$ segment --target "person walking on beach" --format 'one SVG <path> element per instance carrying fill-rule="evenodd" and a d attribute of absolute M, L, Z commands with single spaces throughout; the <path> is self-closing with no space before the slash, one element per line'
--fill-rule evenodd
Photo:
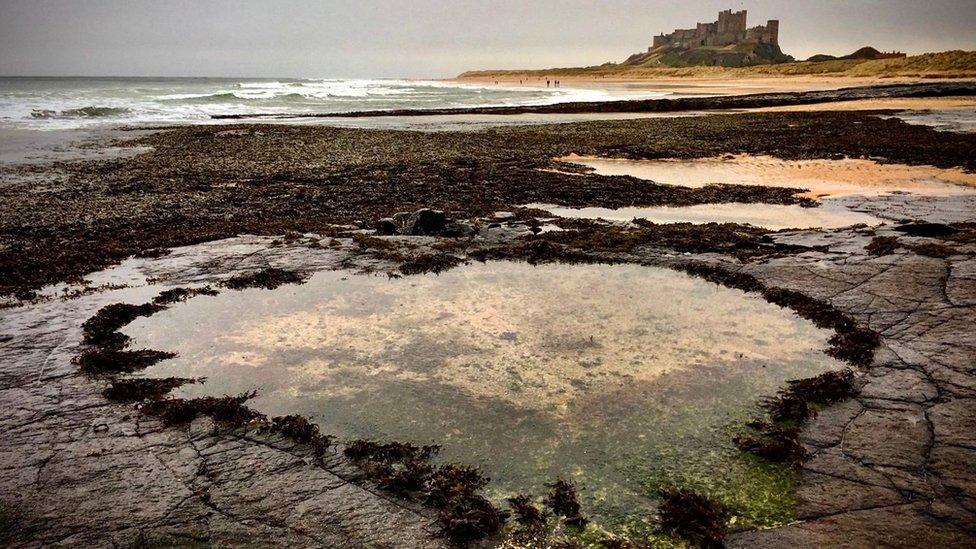
<path fill-rule="evenodd" d="M 551 87 L 550 86 L 550 81 L 551 80 L 547 79 L 546 84 L 547 84 L 547 88 Z"/>

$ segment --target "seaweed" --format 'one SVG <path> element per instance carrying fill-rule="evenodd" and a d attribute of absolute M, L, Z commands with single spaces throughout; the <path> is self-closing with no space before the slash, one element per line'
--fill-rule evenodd
<path fill-rule="evenodd" d="M 550 491 L 545 501 L 546 504 L 556 515 L 564 517 L 564 523 L 570 526 L 582 528 L 589 522 L 581 513 L 581 508 L 578 499 L 575 486 L 571 483 L 562 479 L 558 479 L 553 483 L 549 485 Z"/>
<path fill-rule="evenodd" d="M 443 507 L 456 498 L 465 498 L 473 495 L 487 485 L 489 480 L 476 468 L 455 464 L 448 464 L 438 468 L 429 475 L 426 481 L 426 489 L 425 500 L 428 504 L 439 508 Z"/>
<path fill-rule="evenodd" d="M 489 482 L 479 470 L 458 464 L 448 464 L 435 468 L 429 461 L 440 451 L 438 446 L 417 446 L 400 442 L 380 443 L 358 439 L 347 446 L 344 453 L 360 467 L 366 477 L 383 489 L 408 498 L 417 496 L 427 504 L 438 509 L 438 521 L 443 535 L 458 543 L 465 543 L 491 535 L 499 530 L 507 518 L 507 513 L 496 508 L 478 492 Z"/>
<path fill-rule="evenodd" d="M 408 261 L 401 264 L 399 268 L 400 272 L 405 275 L 413 275 L 427 273 L 433 273 L 437 274 L 455 267 L 463 262 L 460 258 L 444 253 L 439 253 L 435 254 L 424 254 L 413 258 Z"/>
<path fill-rule="evenodd" d="M 785 159 L 829 158 L 837 153 L 854 158 L 881 154 L 894 162 L 975 169 L 974 137 L 881 119 L 869 113 L 747 113 L 728 116 L 550 125 L 534 129 L 502 128 L 493 131 L 423 136 L 422 146 L 397 131 L 309 127 L 273 127 L 239 136 L 229 149 L 226 140 L 212 138 L 225 128 L 172 127 L 138 141 L 154 148 L 154 153 L 125 159 L 71 161 L 32 169 L 64 178 L 72 183 L 39 195 L 28 187 L 12 189 L 3 196 L 7 216 L 0 257 L 0 293 L 25 297 L 45 285 L 74 279 L 140 253 L 217 240 L 243 234 L 280 235 L 292 232 L 325 234 L 360 220 L 376 220 L 402 208 L 426 205 L 461 219 L 489 216 L 502 209 L 518 214 L 518 205 L 544 201 L 569 207 L 685 205 L 746 200 L 771 203 L 800 203 L 792 189 L 751 189 L 720 187 L 685 189 L 631 178 L 560 174 L 538 170 L 556 166 L 552 159 L 571 152 L 630 158 L 702 158 L 734 151 L 752 154 L 772 154 Z M 172 209 L 172 196 L 186 197 L 178 210 Z M 237 184 L 231 188 L 207 183 L 217 181 Z M 124 216 L 111 215 L 115 210 L 129 212 Z"/>
<path fill-rule="evenodd" d="M 708 497 L 690 490 L 680 489 L 664 489 L 659 492 L 660 500 L 658 509 L 659 527 L 663 533 L 684 539 L 696 547 L 709 548 L 725 547 L 723 541 L 727 532 L 728 510 L 720 503 Z"/>
<path fill-rule="evenodd" d="M 102 393 L 106 399 L 121 402 L 134 403 L 149 400 L 161 400 L 174 389 L 186 384 L 196 383 L 196 380 L 184 378 L 169 377 L 160 379 L 149 378 L 112 380 L 107 388 Z"/>
<path fill-rule="evenodd" d="M 118 303 L 105 306 L 98 311 L 82 325 L 85 344 L 98 346 L 103 348 L 122 349 L 128 345 L 130 338 L 122 334 L 118 330 L 140 317 L 149 316 L 164 309 L 162 305 L 151 303 L 138 305 L 123 303 Z"/>
<path fill-rule="evenodd" d="M 200 288 L 175 288 L 161 292 L 158 296 L 153 299 L 153 303 L 157 305 L 168 305 L 186 301 L 186 300 L 199 295 L 216 296 L 219 292 L 209 287 Z"/>
<path fill-rule="evenodd" d="M 813 414 L 813 410 L 809 407 L 809 403 L 825 405 L 845 400 L 855 395 L 854 374 L 849 368 L 841 371 L 830 371 L 811 378 L 789 381 L 787 388 L 783 389 L 774 397 L 764 402 L 763 406 L 767 411 L 773 421 L 780 422 L 788 421 L 801 422 L 807 419 Z"/>
<path fill-rule="evenodd" d="M 753 422 L 749 424 L 759 432 L 755 435 L 740 435 L 733 438 L 733 443 L 740 449 L 767 460 L 792 466 L 796 468 L 809 458 L 809 454 L 799 441 L 799 430 L 794 427 L 787 427 L 774 425 L 762 422 Z"/>
<path fill-rule="evenodd" d="M 112 349 L 91 348 L 86 350 L 72 360 L 78 366 L 82 372 L 92 376 L 96 376 L 123 373 L 132 373 L 146 368 L 164 360 L 176 357 L 175 353 L 152 350 L 125 351 Z"/>
<path fill-rule="evenodd" d="M 254 288 L 275 289 L 286 284 L 300 284 L 305 282 L 306 277 L 298 272 L 275 268 L 267 268 L 262 270 L 250 273 L 236 275 L 223 282 L 223 286 L 235 290 L 242 290 L 250 288 Z"/>
<path fill-rule="evenodd" d="M 460 544 L 466 544 L 483 538 L 500 530 L 507 518 L 507 513 L 498 509 L 482 496 L 478 495 L 470 495 L 453 499 L 438 512 L 438 521 L 442 534 L 454 542 Z"/>
<path fill-rule="evenodd" d="M 822 406 L 842 401 L 856 395 L 853 370 L 848 369 L 840 371 L 830 371 L 811 378 L 789 381 L 787 387 L 774 396 L 761 404 L 767 411 L 772 422 L 757 420 L 748 425 L 758 432 L 756 436 L 742 435 L 734 438 L 733 442 L 741 449 L 763 458 L 797 467 L 808 458 L 808 454 L 799 442 L 799 425 L 815 414 L 815 410 L 810 404 Z"/>
<path fill-rule="evenodd" d="M 345 455 L 356 462 L 363 471 L 366 477 L 383 489 L 406 497 L 424 489 L 427 478 L 434 472 L 434 467 L 428 462 L 440 450 L 439 446 L 426 446 L 418 447 L 408 443 L 393 442 L 384 444 L 363 440 L 359 440 L 350 444 L 344 451 Z"/>
<path fill-rule="evenodd" d="M 875 236 L 869 244 L 864 248 L 868 253 L 875 256 L 884 256 L 893 254 L 898 249 L 900 245 L 897 237 L 887 236 Z"/>
<path fill-rule="evenodd" d="M 323 456 L 332 445 L 333 437 L 329 435 L 322 435 L 319 426 L 311 422 L 305 417 L 298 415 L 290 415 L 281 417 L 274 417 L 265 430 L 278 433 L 299 443 L 309 445 L 316 456 Z"/>
<path fill-rule="evenodd" d="M 927 243 L 908 245 L 909 249 L 916 253 L 916 254 L 939 259 L 945 259 L 959 254 L 960 253 L 950 247 L 943 244 L 929 242 Z"/>
<path fill-rule="evenodd" d="M 188 423 L 200 416 L 208 416 L 221 425 L 232 428 L 242 427 L 252 422 L 266 420 L 265 416 L 246 407 L 244 403 L 255 396 L 255 391 L 235 396 L 213 397 L 206 397 L 191 399 L 167 399 L 152 401 L 144 405 L 141 410 L 144 414 L 157 417 L 167 426 L 173 426 Z"/>
<path fill-rule="evenodd" d="M 532 503 L 531 498 L 521 494 L 506 500 L 513 511 L 517 522 L 524 526 L 537 526 L 545 523 L 545 517 L 542 511 Z"/>

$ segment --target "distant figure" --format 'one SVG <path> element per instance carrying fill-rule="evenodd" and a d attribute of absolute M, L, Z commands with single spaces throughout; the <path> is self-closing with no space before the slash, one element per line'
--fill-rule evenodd
<path fill-rule="evenodd" d="M 550 80 L 548 79 L 546 80 L 547 88 L 551 87 L 550 86 Z"/>

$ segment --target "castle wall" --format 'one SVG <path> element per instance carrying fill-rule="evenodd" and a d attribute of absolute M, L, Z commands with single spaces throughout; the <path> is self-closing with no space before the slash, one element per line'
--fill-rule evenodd
<path fill-rule="evenodd" d="M 769 20 L 766 26 L 747 28 L 747 10 L 736 12 L 726 10 L 719 13 L 718 20 L 712 23 L 698 23 L 694 29 L 678 29 L 667 35 L 654 36 L 652 49 L 664 46 L 687 48 L 706 46 L 725 46 L 745 43 L 778 45 L 779 25 L 779 20 Z"/>

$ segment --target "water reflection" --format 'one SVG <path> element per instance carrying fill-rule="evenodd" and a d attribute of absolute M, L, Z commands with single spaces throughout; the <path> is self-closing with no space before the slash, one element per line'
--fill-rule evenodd
<path fill-rule="evenodd" d="M 602 219 L 614 221 L 630 221 L 636 218 L 646 219 L 655 223 L 678 223 L 685 222 L 699 224 L 715 222 L 748 224 L 772 230 L 823 228 L 827 229 L 846 227 L 858 224 L 879 225 L 883 221 L 871 215 L 850 210 L 834 202 L 825 199 L 819 207 L 809 208 L 793 205 L 747 204 L 739 203 L 707 204 L 684 207 L 627 207 L 615 209 L 597 207 L 571 208 L 539 203 L 528 204 L 524 207 L 545 210 L 562 217 L 573 218 Z"/>
<path fill-rule="evenodd" d="M 610 523 L 645 513 L 656 485 L 705 477 L 713 490 L 748 499 L 790 503 L 788 474 L 745 458 L 729 443 L 729 428 L 753 417 L 756 399 L 772 393 L 788 379 L 807 376 L 840 366 L 820 352 L 828 333 L 763 300 L 663 269 L 625 265 L 543 266 L 498 262 L 463 266 L 443 274 L 393 280 L 335 272 L 317 273 L 307 284 L 197 298 L 127 327 L 137 346 L 178 351 L 181 356 L 153 367 L 147 376 L 207 376 L 207 383 L 181 389 L 183 395 L 219 395 L 259 389 L 252 406 L 270 415 L 303 413 L 343 439 L 366 438 L 443 444 L 443 458 L 481 466 L 492 477 L 491 494 L 499 498 L 519 492 L 544 494 L 544 484 L 559 475 L 579 482 L 587 510 Z M 789 517 L 759 517 L 759 523 L 780 521 Z"/>
<path fill-rule="evenodd" d="M 928 196 L 939 196 L 976 193 L 976 174 L 967 173 L 960 169 L 943 169 L 930 166 L 910 166 L 902 164 L 880 164 L 868 159 L 814 160 L 785 160 L 769 156 L 743 155 L 687 160 L 682 159 L 634 160 L 571 155 L 557 160 L 591 167 L 596 174 L 611 176 L 630 176 L 665 184 L 699 188 L 714 183 L 804 188 L 810 191 L 804 195 L 811 197 L 860 195 L 865 196 L 896 192 L 904 192 Z"/>

